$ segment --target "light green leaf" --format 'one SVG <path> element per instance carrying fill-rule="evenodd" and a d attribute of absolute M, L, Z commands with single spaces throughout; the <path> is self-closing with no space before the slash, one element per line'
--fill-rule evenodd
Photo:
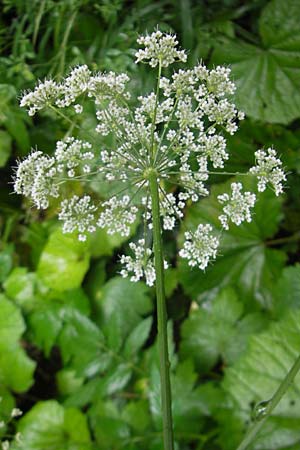
<path fill-rule="evenodd" d="M 12 142 L 11 136 L 5 131 L 4 130 L 0 130 L 0 167 L 4 167 L 11 154 Z"/>
<path fill-rule="evenodd" d="M 2 295 L 0 297 L 0 384 L 1 384 L 17 392 L 24 392 L 33 384 L 33 373 L 35 368 L 35 364 L 27 355 L 19 343 L 19 339 L 25 330 L 25 325 L 21 314 L 18 308 L 11 302 Z"/>
<path fill-rule="evenodd" d="M 287 124 L 296 118 L 300 116 L 300 68 L 299 64 L 300 50 L 300 33 L 299 29 L 300 11 L 298 3 L 293 0 L 273 0 L 267 4 L 260 17 L 259 28 L 261 43 L 257 46 L 238 40 L 225 42 L 215 48 L 212 62 L 220 64 L 229 63 L 232 68 L 232 73 L 237 86 L 236 101 L 238 107 L 242 109 L 250 116 L 262 121 Z"/>
<path fill-rule="evenodd" d="M 7 296 L 14 300 L 20 307 L 26 310 L 30 310 L 33 306 L 35 302 L 35 292 L 37 285 L 37 278 L 35 273 L 29 273 L 26 267 L 16 267 L 5 281 L 4 286 Z"/>
<path fill-rule="evenodd" d="M 50 236 L 48 241 L 41 254 L 37 270 L 38 275 L 44 283 L 53 289 L 59 291 L 64 291 L 76 288 L 81 285 L 83 278 L 89 267 L 89 253 L 87 247 L 87 243 L 82 243 L 74 236 L 62 234 L 61 230 L 57 228 Z"/>
<path fill-rule="evenodd" d="M 227 404 L 225 409 L 220 408 L 219 418 L 221 425 L 221 435 L 222 449 L 228 450 L 236 447 L 250 423 L 253 415 L 253 406 L 259 402 L 270 399 L 277 389 L 299 355 L 300 343 L 300 311 L 298 310 L 290 313 L 279 322 L 274 324 L 265 332 L 251 337 L 249 349 L 241 359 L 232 367 L 226 370 L 223 386 L 227 396 Z M 272 449 L 277 450 L 294 445 L 299 442 L 300 436 L 299 422 L 300 418 L 300 374 L 298 374 L 289 389 L 266 422 L 252 448 L 263 450 Z M 231 435 L 231 439 L 225 438 Z"/>
<path fill-rule="evenodd" d="M 87 450 L 92 447 L 86 419 L 84 415 L 78 410 L 74 408 L 65 408 L 53 400 L 52 400 L 37 403 L 19 422 L 18 429 L 22 436 L 22 442 L 26 450 L 51 450 L 55 449 L 76 450 Z"/>
<path fill-rule="evenodd" d="M 188 317 L 183 324 L 182 329 L 182 340 L 180 348 L 180 353 L 183 359 L 189 358 L 193 359 L 199 371 L 204 372 L 209 371 L 217 363 L 220 356 L 225 364 L 232 364 L 246 349 L 250 335 L 261 330 L 266 326 L 266 322 L 259 313 L 252 314 L 242 317 L 244 308 L 242 303 L 237 297 L 236 293 L 231 288 L 225 288 L 212 302 L 197 309 L 192 309 Z"/>
<path fill-rule="evenodd" d="M 268 190 L 260 195 L 253 210 L 253 218 L 251 223 L 244 223 L 240 226 L 230 225 L 230 229 L 222 234 L 221 245 L 217 259 L 204 272 L 197 268 L 192 269 L 183 261 L 179 260 L 180 279 L 186 293 L 194 299 L 200 301 L 214 298 L 221 289 L 229 285 L 237 288 L 237 292 L 242 296 L 243 300 L 250 310 L 256 308 L 254 299 L 265 308 L 269 309 L 273 308 L 273 295 L 274 285 L 280 275 L 285 259 L 285 254 L 268 246 L 267 242 L 278 230 L 282 215 L 281 208 L 282 200 L 274 195 L 272 191 Z M 217 234 L 222 230 L 218 217 L 221 213 L 222 207 L 216 198 L 219 194 L 230 191 L 232 179 L 225 183 L 212 186 L 211 195 L 190 208 L 181 228 L 181 232 L 195 229 L 199 223 L 209 223 L 214 227 Z M 245 190 L 255 191 L 254 180 L 249 178 L 242 180 Z"/>
<path fill-rule="evenodd" d="M 63 369 L 56 373 L 56 384 L 60 395 L 65 396 L 72 394 L 77 391 L 77 389 L 81 387 L 84 381 L 84 377 L 79 377 L 77 376 L 75 371 L 71 369 Z"/>

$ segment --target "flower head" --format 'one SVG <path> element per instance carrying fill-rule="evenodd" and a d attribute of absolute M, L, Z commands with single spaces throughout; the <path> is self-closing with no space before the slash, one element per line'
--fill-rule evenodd
<path fill-rule="evenodd" d="M 183 258 L 188 259 L 188 265 L 192 267 L 197 266 L 201 269 L 204 270 L 207 266 L 210 260 L 215 259 L 217 254 L 217 250 L 219 246 L 219 239 L 212 234 L 212 226 L 209 224 L 204 225 L 200 223 L 199 225 L 194 233 L 189 231 L 185 233 L 185 240 L 183 248 L 180 250 L 179 255 Z"/>
<path fill-rule="evenodd" d="M 179 61 L 186 62 L 187 57 L 185 52 L 182 50 L 178 50 L 177 47 L 178 42 L 175 35 L 167 34 L 158 30 L 149 35 L 139 37 L 137 41 L 140 45 L 144 46 L 144 49 L 140 49 L 136 54 L 136 63 L 143 61 L 149 62 L 150 66 L 155 67 L 160 63 L 162 67 L 167 67 L 175 61 Z"/>
<path fill-rule="evenodd" d="M 286 180 L 286 176 L 282 168 L 282 161 L 278 158 L 275 150 L 269 147 L 266 152 L 262 150 L 255 151 L 256 164 L 254 167 L 250 168 L 249 172 L 257 176 L 258 180 L 258 189 L 261 193 L 266 189 L 266 185 L 270 183 L 274 190 L 277 196 L 283 192 L 283 186 L 282 182 Z"/>
<path fill-rule="evenodd" d="M 158 186 L 160 207 L 159 211 L 163 230 L 173 230 L 182 217 L 187 204 L 198 201 L 209 194 L 208 183 L 211 169 L 222 169 L 229 157 L 226 138 L 227 134 L 234 134 L 243 115 L 236 107 L 231 98 L 236 85 L 230 80 L 230 68 L 218 66 L 211 70 L 201 63 L 192 68 L 175 70 L 169 78 L 161 76 L 162 69 L 176 62 L 186 62 L 186 53 L 178 48 L 176 36 L 156 30 L 152 34 L 140 37 L 137 42 L 143 47 L 136 53 L 136 62 L 144 62 L 153 67 L 158 66 L 158 77 L 156 89 L 138 97 L 134 106 L 128 86 L 129 78 L 127 74 L 105 73 L 92 73 L 86 65 L 75 67 L 58 83 L 51 80 L 41 81 L 34 90 L 25 94 L 20 105 L 27 108 L 31 116 L 49 105 L 54 112 L 64 108 L 64 115 L 75 116 L 78 124 L 87 101 L 92 101 L 95 114 L 96 143 L 70 136 L 57 142 L 51 156 L 45 155 L 40 151 L 33 151 L 17 168 L 14 187 L 16 192 L 28 196 L 39 209 L 47 208 L 53 198 L 61 198 L 59 218 L 63 223 L 63 232 L 77 232 L 80 240 L 85 240 L 88 233 L 104 228 L 110 234 L 118 233 L 125 237 L 129 236 L 134 224 L 141 216 L 150 236 L 131 245 L 132 255 L 120 258 L 125 268 L 121 273 L 135 281 L 145 277 L 148 284 L 153 285 L 155 277 L 152 247 L 145 247 L 145 242 L 151 242 L 153 204 L 150 193 L 150 178 L 155 176 Z M 189 260 L 189 265 L 205 269 L 211 259 L 216 257 L 219 240 L 213 235 L 211 225 L 198 225 L 196 232 L 185 232 L 186 241 L 179 255 Z M 219 200 L 224 206 L 220 219 L 224 228 L 228 228 L 229 220 L 239 225 L 243 220 L 251 221 L 250 213 L 255 201 L 255 195 L 249 192 L 243 193 L 240 183 L 232 183 L 232 193 L 219 196 Z M 277 195 L 281 192 L 285 176 L 274 150 L 268 149 L 267 153 L 261 150 L 256 153 L 257 164 L 249 171 L 258 177 L 260 191 L 264 190 L 267 183 L 271 183 Z M 103 202 L 94 202 L 94 193 L 88 192 L 81 198 L 76 194 L 65 200 L 63 185 L 69 181 L 86 180 L 94 174 L 96 178 L 95 182 L 110 186 L 103 191 Z M 102 138 L 107 136 L 104 141 L 113 143 L 109 146 L 102 146 Z M 92 186 L 86 183 L 87 189 L 92 190 Z M 139 207 L 143 212 L 138 215 Z M 111 192 L 108 197 L 104 192 Z"/>
<path fill-rule="evenodd" d="M 218 201 L 222 204 L 224 204 L 223 210 L 224 214 L 220 215 L 219 219 L 226 230 L 230 229 L 228 224 L 229 220 L 238 225 L 239 225 L 244 221 L 250 222 L 252 220 L 251 213 L 251 208 L 255 206 L 256 197 L 254 193 L 247 192 L 243 193 L 241 192 L 243 187 L 241 183 L 232 183 L 231 186 L 232 193 L 230 197 L 230 195 L 226 193 L 218 196 Z"/>

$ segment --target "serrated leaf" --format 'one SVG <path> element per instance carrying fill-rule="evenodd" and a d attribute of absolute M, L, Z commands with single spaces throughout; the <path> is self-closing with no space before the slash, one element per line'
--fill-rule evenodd
<path fill-rule="evenodd" d="M 250 310 L 255 308 L 254 299 L 264 307 L 270 310 L 273 306 L 273 295 L 274 285 L 280 274 L 285 260 L 285 253 L 268 247 L 265 242 L 277 232 L 282 215 L 281 209 L 282 199 L 275 197 L 269 189 L 260 195 L 253 210 L 252 223 L 244 223 L 240 226 L 230 225 L 230 230 L 223 233 L 218 257 L 204 272 L 199 269 L 192 269 L 180 259 L 179 265 L 180 279 L 186 293 L 194 299 L 200 301 L 214 298 L 224 286 L 235 286 Z M 214 228 L 216 233 L 220 233 L 221 227 L 218 217 L 223 209 L 217 199 L 217 195 L 230 191 L 231 180 L 225 183 L 212 186 L 211 195 L 190 208 L 182 225 L 181 231 L 195 229 L 199 223 L 210 223 Z M 254 180 L 248 179 L 242 180 L 245 190 L 255 191 Z"/>
<path fill-rule="evenodd" d="M 107 338 L 109 347 L 117 351 L 122 347 L 124 340 L 135 326 L 137 326 L 143 316 L 149 313 L 154 308 L 149 297 L 149 289 L 142 283 L 133 283 L 126 279 L 119 277 L 115 277 L 107 282 L 104 286 L 102 292 L 102 297 L 98 303 L 99 307 L 101 329 Z"/>
<path fill-rule="evenodd" d="M 90 436 L 85 416 L 78 410 L 74 408 L 68 408 L 66 409 L 54 400 L 51 400 L 37 403 L 18 423 L 18 430 L 22 436 L 22 444 L 28 450 L 51 450 L 55 449 L 78 450 L 88 450 L 91 446 Z"/>
<path fill-rule="evenodd" d="M 243 304 L 238 298 L 234 290 L 226 287 L 212 302 L 197 309 L 193 309 L 183 324 L 182 329 L 182 340 L 180 348 L 180 353 L 183 359 L 192 358 L 200 372 L 208 372 L 217 362 L 220 357 L 225 364 L 231 364 L 245 351 L 250 335 L 261 330 L 266 326 L 266 322 L 260 314 L 251 314 L 243 317 Z"/>
<path fill-rule="evenodd" d="M 287 124 L 296 118 L 300 116 L 300 69 L 299 65 L 300 51 L 300 33 L 299 29 L 300 11 L 298 3 L 293 0 L 273 0 L 267 4 L 260 17 L 259 26 L 261 41 L 260 45 L 256 46 L 240 40 L 223 42 L 222 45 L 216 46 L 212 59 L 214 63 L 222 64 L 227 63 L 231 65 L 234 79 L 237 86 L 236 97 L 237 106 L 242 109 L 251 117 L 268 122 Z"/>
<path fill-rule="evenodd" d="M 250 341 L 249 349 L 241 359 L 232 367 L 226 370 L 223 386 L 228 398 L 226 408 L 218 414 L 221 425 L 221 434 L 222 448 L 225 450 L 234 448 L 239 442 L 250 423 L 253 416 L 253 406 L 259 402 L 270 399 L 277 389 L 299 355 L 300 341 L 299 325 L 300 321 L 300 310 L 291 312 L 279 322 L 274 324 L 265 332 L 252 337 Z M 251 448 L 265 450 L 270 449 L 279 450 L 299 443 L 300 435 L 299 423 L 300 415 L 300 374 L 298 374 L 288 390 L 264 425 L 257 439 Z M 226 438 L 230 433 L 231 441 Z"/>
<path fill-rule="evenodd" d="M 64 291 L 76 288 L 81 285 L 83 278 L 89 267 L 89 255 L 87 243 L 79 242 L 76 237 L 63 234 L 60 229 L 56 229 L 50 236 L 48 241 L 41 254 L 37 270 L 37 274 L 46 285 L 57 291 Z"/>

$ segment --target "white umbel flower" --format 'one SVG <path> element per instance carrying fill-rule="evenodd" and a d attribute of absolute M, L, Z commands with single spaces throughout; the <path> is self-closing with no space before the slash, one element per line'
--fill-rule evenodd
<path fill-rule="evenodd" d="M 251 222 L 252 218 L 251 214 L 251 210 L 254 206 L 256 201 L 256 197 L 254 193 L 248 192 L 241 193 L 243 187 L 241 183 L 232 183 L 231 188 L 232 192 L 230 196 L 226 193 L 218 196 L 218 200 L 220 203 L 225 205 L 223 209 L 224 214 L 220 215 L 219 219 L 221 222 L 223 227 L 227 230 L 230 228 L 228 222 L 230 221 L 238 225 L 245 221 Z"/>
<path fill-rule="evenodd" d="M 59 214 L 58 218 L 63 221 L 63 232 L 66 233 L 79 232 L 78 237 L 80 241 L 85 241 L 88 233 L 96 232 L 95 221 L 95 213 L 97 209 L 93 204 L 90 196 L 86 195 L 81 198 L 75 195 L 70 199 L 62 201 L 61 206 L 61 211 Z"/>
<path fill-rule="evenodd" d="M 180 250 L 179 255 L 183 258 L 188 259 L 188 265 L 192 267 L 197 266 L 204 271 L 208 264 L 211 260 L 216 258 L 219 241 L 217 237 L 212 234 L 212 226 L 208 224 L 204 225 L 200 224 L 195 232 L 185 232 L 185 240 L 183 248 Z"/>
<path fill-rule="evenodd" d="M 140 45 L 144 46 L 144 49 L 141 49 L 135 54 L 136 58 L 136 64 L 142 61 L 149 62 L 149 66 L 155 67 L 161 62 L 162 67 L 166 67 L 176 61 L 186 62 L 187 56 L 185 51 L 177 49 L 178 42 L 175 35 L 167 34 L 158 30 L 149 35 L 139 37 L 137 41 Z"/>
<path fill-rule="evenodd" d="M 155 270 L 153 260 L 153 253 L 151 249 L 145 246 L 145 239 L 140 239 L 137 244 L 131 242 L 129 245 L 133 253 L 133 256 L 122 255 L 120 261 L 124 267 L 120 273 L 123 278 L 127 278 L 129 275 L 131 281 L 136 282 L 145 277 L 146 284 L 149 286 L 153 286 L 156 278 Z M 164 261 L 164 268 L 167 269 L 168 265 L 166 261 Z"/>
<path fill-rule="evenodd" d="M 100 214 L 97 224 L 98 227 L 102 228 L 106 228 L 108 234 L 112 234 L 119 233 L 123 236 L 128 237 L 130 233 L 130 229 L 131 225 L 135 222 L 138 210 L 136 206 L 130 205 L 130 198 L 127 194 L 120 199 L 113 197 L 107 201 L 103 203 L 104 209 Z"/>
<path fill-rule="evenodd" d="M 258 180 L 258 188 L 259 192 L 263 192 L 266 188 L 266 187 L 269 182 L 274 189 L 276 196 L 280 195 L 283 191 L 283 183 L 286 179 L 286 176 L 282 168 L 282 161 L 278 158 L 275 150 L 271 148 L 268 148 L 266 153 L 264 150 L 259 150 L 255 152 L 256 164 L 254 167 L 250 168 L 249 172 L 257 176 Z"/>

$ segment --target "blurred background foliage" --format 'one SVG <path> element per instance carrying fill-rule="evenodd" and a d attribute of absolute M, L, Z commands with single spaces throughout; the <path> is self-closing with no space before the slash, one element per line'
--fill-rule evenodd
<path fill-rule="evenodd" d="M 86 63 L 94 70 L 126 72 L 132 77 L 132 90 L 138 95 L 152 89 L 155 75 L 134 63 L 137 35 L 156 28 L 177 33 L 182 47 L 189 49 L 189 65 L 202 59 L 207 65 L 230 64 L 237 87 L 236 104 L 248 115 L 238 133 L 227 141 L 232 157 L 229 170 L 246 170 L 253 161 L 255 150 L 273 145 L 279 152 L 289 173 L 286 194 L 278 199 L 271 192 L 265 192 L 257 204 L 253 222 L 239 227 L 232 226 L 224 241 L 220 258 L 204 273 L 191 269 L 177 259 L 177 245 L 185 229 L 194 227 L 202 218 L 218 228 L 219 205 L 215 198 L 232 180 L 214 177 L 210 197 L 188 208 L 185 218 L 175 231 L 165 234 L 166 252 L 173 267 L 166 272 L 168 303 L 176 450 L 234 450 L 251 422 L 258 419 L 252 411 L 255 404 L 270 397 L 292 364 L 300 349 L 300 267 L 298 263 L 300 226 L 300 5 L 298 0 L 196 0 L 2 0 L 0 22 L 0 205 L 1 209 L 0 280 L 0 420 L 6 421 L 14 405 L 23 410 L 23 417 L 0 429 L 0 438 L 20 430 L 25 450 L 139 450 L 162 450 L 154 291 L 142 283 L 132 284 L 119 276 L 118 257 L 129 245 L 123 238 L 108 236 L 101 230 L 86 243 L 79 243 L 74 236 L 63 236 L 57 223 L 55 209 L 37 212 L 23 199 L 12 194 L 12 167 L 34 147 L 51 154 L 56 140 L 62 139 L 70 125 L 47 111 L 31 119 L 18 107 L 18 99 L 24 90 L 32 88 L 38 80 L 49 76 L 59 79 L 73 65 Z M 297 450 L 300 442 L 300 376 L 295 382 L 251 448 L 263 450 Z M 92 110 L 82 116 L 82 128 L 87 130 L 93 126 Z M 108 195 L 95 182 L 87 187 L 103 198 Z M 80 194 L 86 186 L 76 186 Z"/>

